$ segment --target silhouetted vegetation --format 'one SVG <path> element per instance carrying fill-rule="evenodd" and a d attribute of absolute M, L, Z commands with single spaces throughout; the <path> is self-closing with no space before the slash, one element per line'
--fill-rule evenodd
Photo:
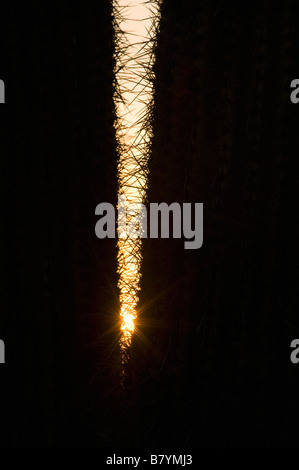
<path fill-rule="evenodd" d="M 290 104 L 290 82 L 298 70 L 298 13 L 293 2 L 235 2 L 193 1 L 185 2 L 164 0 L 157 48 L 153 142 L 150 163 L 150 183 L 149 202 L 204 202 L 204 246 L 198 252 L 184 250 L 183 241 L 145 240 L 139 329 L 148 338 L 149 348 L 136 338 L 133 354 L 134 380 L 132 386 L 137 391 L 139 432 L 142 445 L 198 448 L 297 447 L 298 385 L 297 372 L 289 359 L 291 337 L 298 337 L 296 297 L 298 268 L 295 259 L 298 230 L 297 191 L 298 163 L 298 110 Z"/>
<path fill-rule="evenodd" d="M 0 442 L 12 447 L 99 447 L 107 438 L 100 432 L 106 421 L 105 415 L 118 372 L 117 351 L 112 345 L 117 333 L 103 334 L 117 322 L 118 301 L 115 240 L 99 241 L 94 235 L 96 205 L 103 201 L 116 203 L 116 158 L 114 128 L 113 79 L 113 32 L 110 1 L 57 2 L 29 2 L 20 5 L 8 4 L 1 11 L 1 47 L 0 60 L 2 76 L 6 83 L 7 103 L 1 109 L 1 283 L 1 336 L 6 342 L 7 362 L 1 378 L 1 387 L 5 399 L 1 404 L 1 422 L 5 433 Z"/>
<path fill-rule="evenodd" d="M 0 338 L 6 341 L 7 363 L 0 372 L 1 448 L 174 448 L 297 448 L 299 373 L 289 360 L 291 340 L 298 336 L 296 292 L 298 222 L 297 201 L 299 108 L 289 102 L 290 84 L 299 71 L 299 19 L 295 1 L 260 1 L 164 0 L 156 52 L 154 104 L 148 115 L 153 131 L 150 165 L 149 202 L 204 202 L 204 246 L 198 251 L 186 251 L 181 240 L 145 240 L 143 248 L 143 271 L 138 328 L 143 336 L 134 336 L 126 392 L 121 390 L 119 376 L 117 254 L 114 240 L 98 240 L 94 233 L 96 204 L 117 201 L 117 161 L 114 122 L 114 52 L 111 1 L 62 2 L 30 2 L 2 7 L 0 22 L 0 77 L 6 84 L 6 104 L 0 107 L 1 295 Z"/>

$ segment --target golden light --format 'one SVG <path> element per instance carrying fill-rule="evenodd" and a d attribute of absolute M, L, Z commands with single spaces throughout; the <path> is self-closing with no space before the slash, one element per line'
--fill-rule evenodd
<path fill-rule="evenodd" d="M 129 2 L 125 0 L 113 0 L 115 38 L 115 94 L 114 99 L 117 117 L 115 125 L 119 156 L 118 167 L 118 194 L 126 197 L 126 204 L 145 202 L 148 184 L 148 157 L 151 138 L 151 126 L 147 119 L 151 103 L 153 99 L 152 68 L 154 61 L 154 43 L 159 22 L 159 0 L 136 0 Z M 120 342 L 123 355 L 129 347 L 135 328 L 135 321 L 137 317 L 137 306 L 139 299 L 142 257 L 142 242 L 140 238 L 126 236 L 118 239 L 118 266 L 120 298 L 121 338 Z M 127 216 L 128 224 L 131 216 Z"/>

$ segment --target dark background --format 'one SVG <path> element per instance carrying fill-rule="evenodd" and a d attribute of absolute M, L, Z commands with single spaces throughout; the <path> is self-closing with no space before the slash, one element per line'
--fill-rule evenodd
<path fill-rule="evenodd" d="M 63 2 L 32 2 L 1 6 L 0 27 L 0 77 L 6 83 L 6 104 L 0 107 L 1 248 L 0 253 L 0 338 L 6 342 L 6 362 L 0 369 L 0 447 L 5 448 L 67 448 L 130 449 L 273 448 L 298 448 L 299 368 L 290 362 L 290 342 L 299 336 L 297 298 L 298 262 L 298 140 L 299 108 L 290 103 L 290 82 L 299 76 L 299 16 L 295 1 L 268 1 L 164 0 L 155 71 L 155 106 L 151 113 L 154 134 L 150 164 L 149 202 L 204 202 L 204 246 L 198 251 L 185 250 L 181 240 L 145 240 L 143 251 L 144 261 L 138 328 L 142 334 L 134 338 L 125 391 L 120 386 L 120 362 L 117 343 L 119 323 L 115 241 L 95 238 L 95 206 L 101 202 L 116 202 L 116 146 L 113 125 L 113 30 L 110 1 Z"/>

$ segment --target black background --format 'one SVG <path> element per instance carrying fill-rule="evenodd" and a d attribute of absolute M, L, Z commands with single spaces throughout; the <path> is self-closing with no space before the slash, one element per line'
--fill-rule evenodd
<path fill-rule="evenodd" d="M 299 108 L 290 101 L 290 82 L 299 76 L 299 16 L 295 1 L 188 1 L 164 0 L 155 69 L 155 106 L 151 115 L 154 134 L 150 164 L 149 202 L 204 202 L 204 245 L 199 251 L 185 251 L 181 240 L 146 240 L 143 247 L 144 263 L 138 327 L 142 335 L 134 338 L 125 391 L 119 386 L 120 363 L 117 339 L 119 330 L 115 240 L 96 240 L 94 207 L 101 202 L 116 202 L 116 145 L 113 127 L 113 27 L 109 0 L 89 0 L 82 2 L 30 2 L 1 6 L 0 29 L 0 77 L 6 84 L 6 104 L 0 107 L 1 248 L 0 253 L 0 337 L 6 344 L 6 363 L 0 369 L 0 447 L 9 448 L 177 449 L 226 448 L 298 448 L 299 368 L 290 362 L 290 342 L 299 336 L 297 299 L 298 177 L 298 140 Z"/>

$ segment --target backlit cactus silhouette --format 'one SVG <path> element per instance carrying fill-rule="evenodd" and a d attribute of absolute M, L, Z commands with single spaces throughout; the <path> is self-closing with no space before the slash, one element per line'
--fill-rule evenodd
<path fill-rule="evenodd" d="M 153 74 L 154 54 L 156 33 L 159 22 L 159 1 L 150 1 L 136 0 L 131 4 L 123 0 L 114 0 L 115 55 L 115 102 L 117 118 L 115 124 L 116 135 L 118 144 L 118 190 L 119 196 L 125 196 L 126 204 L 139 203 L 145 202 L 148 183 L 148 167 L 149 149 L 152 135 L 151 120 L 151 112 L 153 101 Z M 122 358 L 125 364 L 127 357 L 127 350 L 131 343 L 131 339 L 137 314 L 138 293 L 140 289 L 141 265 L 142 260 L 141 249 L 141 239 L 127 236 L 118 240 L 118 265 L 120 297 L 121 341 Z M 126 222 L 130 221 L 129 215 Z"/>

